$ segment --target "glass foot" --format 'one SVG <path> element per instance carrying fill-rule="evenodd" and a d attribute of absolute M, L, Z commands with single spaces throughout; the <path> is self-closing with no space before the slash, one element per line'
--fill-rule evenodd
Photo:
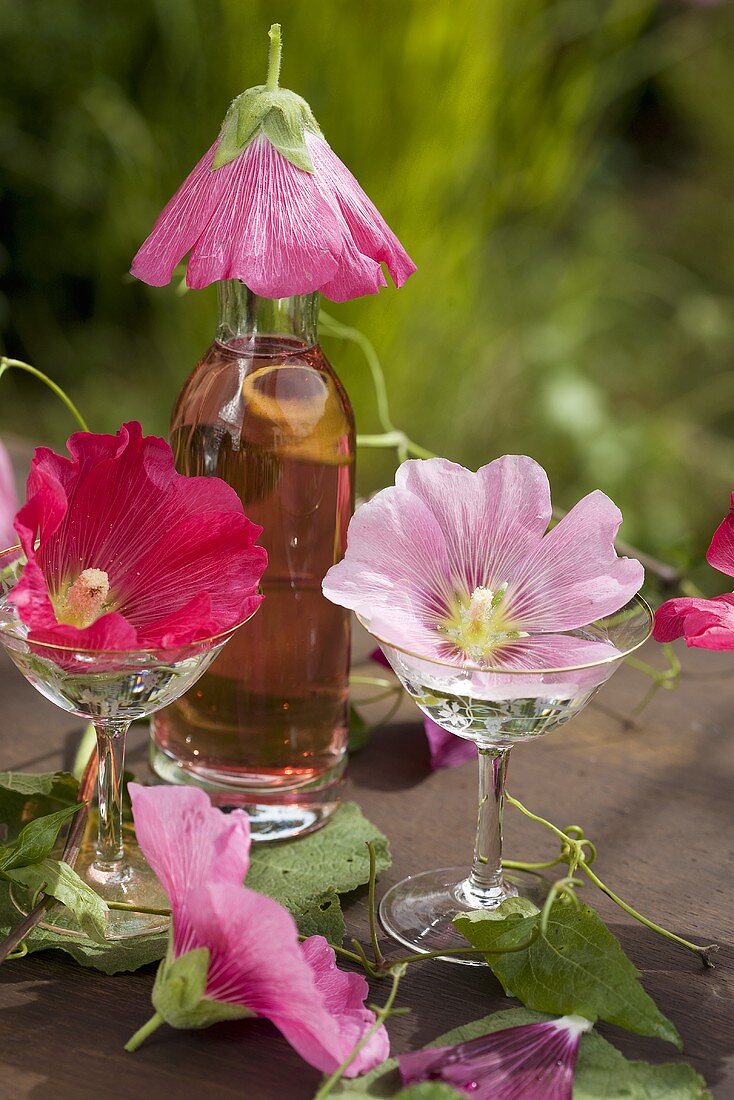
<path fill-rule="evenodd" d="M 467 868 L 448 868 L 424 873 L 406 878 L 391 888 L 384 896 L 379 907 L 380 921 L 387 934 L 413 952 L 426 953 L 469 946 L 466 940 L 453 926 L 453 918 L 460 913 L 494 909 L 507 897 L 523 896 L 541 907 L 547 894 L 548 884 L 541 876 L 524 872 L 504 872 L 503 887 L 480 901 L 467 891 Z M 482 957 L 469 955 L 449 956 L 444 961 L 476 966 L 486 965 Z"/>
<path fill-rule="evenodd" d="M 130 904 L 150 909 L 169 908 L 169 900 L 163 888 L 138 847 L 126 838 L 125 855 L 121 866 L 107 872 L 95 867 L 96 849 L 93 843 L 86 843 L 80 851 L 75 867 L 77 872 L 105 901 Z M 116 940 L 163 931 L 169 927 L 170 917 L 166 915 L 109 909 L 104 936 L 108 940 Z M 49 911 L 47 918 L 41 922 L 40 927 L 61 935 L 87 942 L 93 942 L 79 927 L 72 913 L 60 904 Z M 24 915 L 28 910 L 28 894 L 13 886 L 11 893 L 14 904 Z"/>

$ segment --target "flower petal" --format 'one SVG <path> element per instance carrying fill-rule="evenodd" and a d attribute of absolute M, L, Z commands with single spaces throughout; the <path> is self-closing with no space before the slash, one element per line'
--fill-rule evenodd
<path fill-rule="evenodd" d="M 684 636 L 689 647 L 726 651 L 734 650 L 734 594 L 727 593 L 711 599 L 695 598 L 680 598 L 667 601 L 655 613 L 654 639 L 659 642 L 669 642 Z"/>
<path fill-rule="evenodd" d="M 332 1072 L 374 1021 L 374 1014 L 358 1003 L 366 991 L 366 983 L 356 975 L 334 975 L 329 969 L 329 957 L 333 963 L 333 951 L 326 945 L 299 946 L 296 925 L 291 915 L 278 903 L 251 890 L 219 884 L 195 890 L 190 899 L 193 944 L 210 950 L 210 967 L 205 996 L 246 1007 L 259 1016 L 269 1018 L 304 1059 L 323 1072 Z M 387 1053 L 387 1037 L 377 1032 L 347 1074 L 363 1072 L 382 1061 Z"/>
<path fill-rule="evenodd" d="M 187 272 L 187 284 L 193 288 L 200 288 L 220 279 L 240 279 L 256 294 L 273 298 L 310 293 L 329 281 L 336 272 L 343 245 L 343 235 L 334 209 L 317 188 L 312 174 L 298 168 L 279 153 L 264 136 L 258 136 L 243 154 L 214 173 L 227 173 L 219 204 L 192 249 Z"/>
<path fill-rule="evenodd" d="M 459 737 L 441 727 L 428 716 L 423 716 L 424 728 L 429 747 L 431 769 L 437 769 L 456 766 L 468 761 L 476 759 L 476 745 L 472 742 Z"/>
<path fill-rule="evenodd" d="M 465 1092 L 478 1100 L 567 1100 L 572 1100 L 573 1081 L 581 1035 L 592 1025 L 581 1017 L 569 1016 L 559 1019 L 507 1028 L 461 1044 L 398 1055 L 400 1074 L 405 1085 L 425 1081 L 439 1081 Z"/>
<path fill-rule="evenodd" d="M 728 576 L 734 576 L 734 493 L 732 493 L 730 511 L 715 532 L 707 554 L 707 559 L 710 565 Z"/>
<path fill-rule="evenodd" d="M 223 169 L 212 171 L 212 161 L 219 143 L 218 138 L 186 178 L 158 216 L 150 234 L 143 243 L 133 259 L 131 270 L 133 276 L 153 286 L 161 286 L 170 282 L 174 269 L 200 237 L 226 191 L 231 173 Z"/>
<path fill-rule="evenodd" d="M 176 956 L 202 944 L 193 938 L 191 891 L 207 884 L 229 884 L 240 887 L 249 868 L 250 836 L 249 819 L 244 811 L 236 810 L 226 814 L 212 806 L 205 792 L 196 788 L 155 786 L 144 787 L 136 783 L 128 783 L 137 838 L 141 849 L 167 892 L 173 909 L 174 951 Z"/>
<path fill-rule="evenodd" d="M 542 540 L 535 550 L 528 555 L 514 574 L 508 593 L 508 615 L 525 631 L 561 631 L 579 628 L 619 609 L 640 589 L 645 571 L 636 559 L 618 557 L 614 548 L 614 541 L 622 519 L 621 512 L 605 494 L 595 490 L 580 501 Z"/>
<path fill-rule="evenodd" d="M 354 177 L 336 155 L 322 136 L 306 132 L 306 143 L 313 162 L 317 184 L 324 194 L 330 196 L 337 204 L 345 221 L 357 252 L 376 261 L 385 262 L 397 288 L 401 287 L 410 275 L 416 271 L 416 266 L 392 231 Z M 325 286 L 322 291 L 333 300 L 340 301 L 347 299 L 335 296 Z"/>

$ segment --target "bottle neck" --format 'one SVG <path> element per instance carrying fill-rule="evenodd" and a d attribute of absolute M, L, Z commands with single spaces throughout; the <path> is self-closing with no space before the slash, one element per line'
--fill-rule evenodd
<path fill-rule="evenodd" d="M 310 347 L 318 342 L 319 292 L 276 299 L 260 297 L 238 280 L 226 280 L 218 282 L 219 314 L 216 340 L 225 344 L 247 337 L 284 337 Z"/>

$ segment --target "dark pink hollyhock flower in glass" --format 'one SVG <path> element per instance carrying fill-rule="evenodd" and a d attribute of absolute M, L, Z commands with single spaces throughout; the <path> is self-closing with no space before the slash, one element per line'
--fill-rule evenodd
<path fill-rule="evenodd" d="M 250 834 L 246 815 L 239 811 L 226 815 L 211 805 L 205 793 L 197 789 L 180 787 L 145 787 L 129 784 L 138 843 L 169 895 L 172 909 L 172 933 L 168 954 L 161 966 L 152 997 L 157 1014 L 127 1045 L 132 1050 L 163 1020 L 175 1027 L 204 1027 L 222 1019 L 258 1016 L 270 1020 L 304 1059 L 323 1072 L 332 1073 L 375 1021 L 374 1013 L 363 1005 L 369 987 L 362 976 L 337 969 L 334 952 L 323 937 L 313 936 L 300 944 L 294 919 L 279 903 L 241 885 L 249 863 Z M 383 1026 L 369 1040 L 347 1071 L 351 1077 L 367 1071 L 389 1056 L 389 1040 Z M 184 1005 L 174 992 L 185 974 L 189 992 Z"/>
<path fill-rule="evenodd" d="M 422 715 L 423 724 L 429 750 L 430 767 L 434 770 L 447 767 L 457 766 L 469 760 L 474 760 L 476 756 L 476 746 L 472 743 L 456 736 L 449 731 L 441 727 L 426 715 Z M 370 653 L 370 659 L 389 669 L 390 664 L 381 649 L 377 648 Z"/>
<path fill-rule="evenodd" d="M 262 599 L 257 587 L 267 562 L 266 551 L 255 543 L 262 529 L 247 519 L 235 490 L 217 478 L 187 477 L 176 473 L 171 449 L 163 439 L 143 436 L 139 423 L 129 423 L 112 436 L 78 432 L 68 440 L 69 459 L 44 448 L 36 449 L 27 483 L 27 500 L 16 516 L 15 528 L 28 561 L 9 597 L 31 640 L 85 650 L 130 650 L 172 647 L 206 639 L 232 628 L 252 614 Z"/>
<path fill-rule="evenodd" d="M 636 593 L 643 581 L 643 568 L 637 560 L 618 557 L 613 544 L 622 518 L 615 504 L 599 490 L 589 494 L 548 531 L 552 513 L 548 479 L 542 468 L 529 457 L 507 455 L 473 472 L 442 458 L 406 461 L 397 471 L 395 486 L 386 488 L 358 508 L 350 524 L 346 558 L 329 570 L 322 585 L 326 597 L 354 610 L 368 622 L 373 635 L 390 645 L 430 660 L 458 663 L 465 661 L 495 669 L 532 670 L 559 668 L 607 660 L 615 651 L 606 641 L 568 634 L 616 611 Z M 526 688 L 516 677 L 518 692 Z"/>
<path fill-rule="evenodd" d="M 557 1019 L 507 1028 L 458 1045 L 424 1050 L 398 1056 L 401 1077 L 405 1085 L 428 1081 L 440 1081 L 478 1100 L 571 1100 L 574 1075 L 581 1035 L 591 1029 L 591 1023 L 580 1016 L 568 1016 Z"/>
<path fill-rule="evenodd" d="M 294 93 L 279 87 L 280 27 L 271 28 L 271 53 L 267 83 L 248 89 L 232 102 L 218 137 L 162 211 L 131 265 L 132 275 L 156 287 L 168 283 L 177 264 L 189 253 L 186 281 L 189 287 L 201 288 L 217 280 L 237 279 L 261 297 L 280 298 L 318 291 L 337 302 L 378 291 L 386 282 L 381 265 L 385 264 L 398 288 L 417 268 L 366 194 L 326 142 L 307 103 Z"/>
<path fill-rule="evenodd" d="M 13 521 L 18 504 L 12 467 L 8 453 L 0 440 L 0 550 L 9 548 L 15 544 L 17 540 L 13 527 Z"/>
<path fill-rule="evenodd" d="M 726 593 L 713 598 L 678 598 L 667 601 L 655 613 L 654 638 L 660 642 L 669 642 L 683 636 L 688 646 L 713 650 L 734 651 L 734 593 Z M 707 562 L 726 576 L 734 577 L 734 493 L 732 493 L 730 510 L 714 534 L 707 555 Z"/>

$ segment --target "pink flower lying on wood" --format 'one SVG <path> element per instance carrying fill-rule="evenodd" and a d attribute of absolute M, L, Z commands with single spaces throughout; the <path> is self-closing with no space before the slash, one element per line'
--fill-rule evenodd
<path fill-rule="evenodd" d="M 237 493 L 219 478 L 185 477 L 176 472 L 170 446 L 162 439 L 143 436 L 139 423 L 125 424 L 115 436 L 77 433 L 68 440 L 69 459 L 42 447 L 36 450 L 27 483 L 27 501 L 15 518 L 15 528 L 28 560 L 10 597 L 32 640 L 90 650 L 132 650 L 142 648 L 168 648 L 211 637 L 244 621 L 262 601 L 257 587 L 267 562 L 266 551 L 255 543 L 262 529 L 246 519 Z"/>
<path fill-rule="evenodd" d="M 444 729 L 426 715 L 422 715 L 424 729 L 428 745 L 430 765 L 433 770 L 448 767 L 457 766 L 465 762 L 476 758 L 476 746 L 473 742 L 463 739 Z M 390 663 L 379 648 L 370 653 L 370 659 L 380 664 L 384 667 L 391 668 Z"/>
<path fill-rule="evenodd" d="M 18 504 L 12 467 L 8 453 L 0 440 L 0 550 L 12 547 L 17 541 L 13 526 L 13 520 Z"/>
<path fill-rule="evenodd" d="M 306 1061 L 327 1074 L 336 1069 L 376 1019 L 364 1005 L 368 985 L 362 976 L 337 969 L 333 950 L 322 936 L 311 936 L 301 945 L 294 919 L 280 904 L 241 885 L 249 862 L 250 835 L 246 815 L 239 811 L 226 815 L 211 806 L 205 792 L 187 788 L 144 787 L 130 783 L 130 789 L 138 843 L 168 893 L 173 912 L 170 948 L 157 977 L 152 1000 L 158 1015 L 127 1044 L 131 1050 L 163 1019 L 174 1027 L 205 1027 L 221 1019 L 257 1016 L 269 1019 Z M 348 1069 L 348 1076 L 365 1072 L 388 1057 L 389 1044 L 385 1028 L 380 1026 Z"/>
<path fill-rule="evenodd" d="M 657 611 L 655 617 L 654 638 L 660 642 L 669 642 L 683 635 L 689 647 L 728 651 L 734 650 L 734 594 L 726 593 L 711 599 L 699 598 L 678 598 L 667 601 Z M 734 576 L 734 493 L 732 493 L 730 511 L 715 532 L 707 554 L 707 560 L 711 566 L 728 576 Z"/>
<path fill-rule="evenodd" d="M 387 488 L 358 508 L 350 524 L 346 557 L 328 571 L 322 586 L 326 597 L 361 614 L 376 637 L 399 649 L 433 661 L 468 662 L 491 668 L 533 670 L 570 667 L 610 658 L 617 651 L 605 642 L 567 634 L 621 608 L 641 586 L 644 572 L 637 560 L 617 557 L 613 544 L 622 518 L 613 501 L 597 490 L 583 499 L 548 532 L 552 512 L 547 475 L 535 461 L 523 456 L 503 456 L 474 473 L 444 459 L 406 461 L 397 472 L 395 486 Z"/>
<path fill-rule="evenodd" d="M 507 1028 L 458 1045 L 424 1050 L 398 1056 L 401 1077 L 405 1085 L 427 1081 L 439 1081 L 467 1094 L 476 1100 L 571 1100 L 574 1075 L 581 1035 L 593 1026 L 586 1019 L 576 1016 L 566 1016 L 559 1019 Z"/>
<path fill-rule="evenodd" d="M 384 262 L 398 288 L 417 268 L 368 197 L 325 140 L 307 103 L 294 93 L 278 87 L 279 27 L 277 57 L 272 61 L 268 84 L 248 89 L 230 107 L 219 136 L 161 212 L 151 232 L 133 260 L 131 274 L 152 285 L 168 284 L 176 266 L 188 252 L 187 285 L 198 289 L 218 280 L 239 279 L 258 295 L 277 298 L 319 291 L 336 302 L 378 291 L 386 282 L 381 266 Z"/>

